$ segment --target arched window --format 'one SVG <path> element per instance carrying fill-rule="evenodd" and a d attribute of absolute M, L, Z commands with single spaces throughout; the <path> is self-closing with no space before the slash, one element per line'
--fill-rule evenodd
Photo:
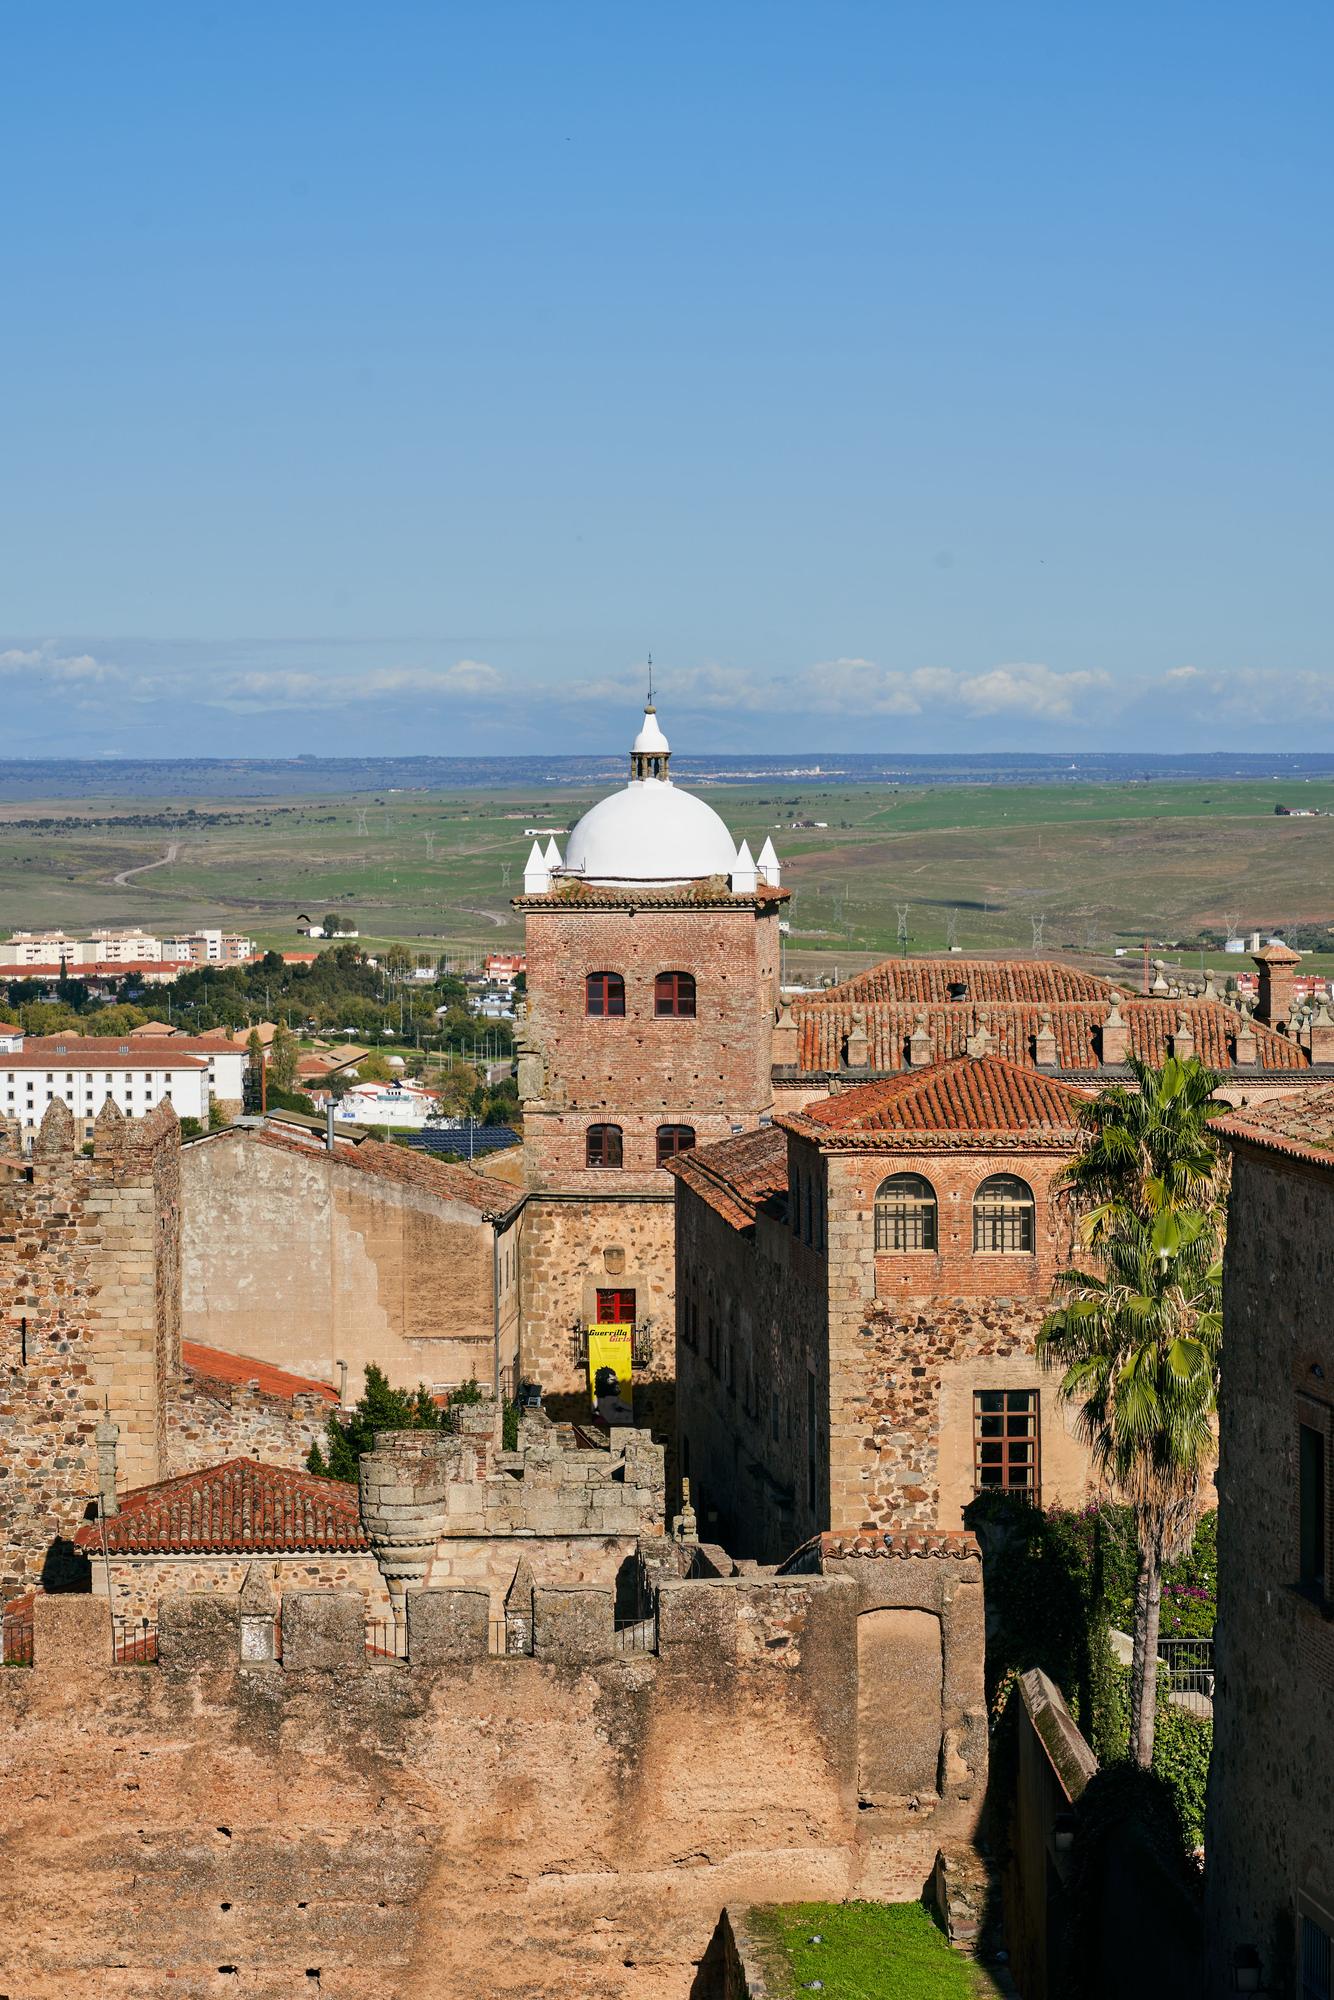
<path fill-rule="evenodd" d="M 660 1017 L 694 1018 L 696 1014 L 696 980 L 689 972 L 670 971 L 659 973 L 655 979 L 655 1016 Z"/>
<path fill-rule="evenodd" d="M 625 1016 L 625 984 L 623 976 L 615 972 L 599 971 L 586 975 L 586 1013 L 590 1016 Z"/>
<path fill-rule="evenodd" d="M 932 1186 L 924 1177 L 914 1174 L 891 1175 L 879 1185 L 875 1199 L 875 1249 L 886 1252 L 915 1251 L 934 1252 L 937 1247 L 937 1201 Z"/>
<path fill-rule="evenodd" d="M 623 1137 L 621 1127 L 613 1124 L 595 1124 L 587 1128 L 586 1139 L 586 1165 L 591 1168 L 606 1169 L 620 1169 L 623 1165 Z"/>
<path fill-rule="evenodd" d="M 973 1205 L 973 1251 L 991 1254 L 1024 1254 L 1033 1252 L 1035 1237 L 1035 1208 L 1032 1190 L 1025 1181 L 1013 1175 L 994 1175 L 982 1182 L 975 1195 Z"/>
<path fill-rule="evenodd" d="M 665 1124 L 657 1127 L 656 1146 L 657 1164 L 660 1168 L 680 1154 L 692 1149 L 696 1143 L 696 1130 L 688 1125 Z"/>

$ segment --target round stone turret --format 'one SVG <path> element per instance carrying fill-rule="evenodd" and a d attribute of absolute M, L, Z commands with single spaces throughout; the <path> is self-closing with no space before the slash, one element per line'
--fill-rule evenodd
<path fill-rule="evenodd" d="M 448 1477 L 448 1454 L 458 1450 L 456 1441 L 429 1429 L 375 1433 L 375 1449 L 359 1459 L 359 1480 L 362 1521 L 390 1594 L 396 1619 L 402 1618 L 404 1597 L 409 1586 L 421 1588 L 445 1525 Z"/>

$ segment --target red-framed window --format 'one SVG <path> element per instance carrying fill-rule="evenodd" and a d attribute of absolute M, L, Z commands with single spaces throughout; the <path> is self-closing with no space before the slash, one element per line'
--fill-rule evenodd
<path fill-rule="evenodd" d="M 586 974 L 586 1012 L 590 1017 L 625 1016 L 625 982 L 622 975 L 608 971 L 597 971 Z"/>
<path fill-rule="evenodd" d="M 655 979 L 654 1010 L 657 1017 L 695 1018 L 696 1014 L 696 981 L 691 973 L 679 971 L 660 972 Z"/>
<path fill-rule="evenodd" d="M 1039 1392 L 1035 1389 L 998 1389 L 973 1392 L 975 1489 L 999 1488 L 1024 1493 L 1036 1502 L 1039 1492 Z"/>
<path fill-rule="evenodd" d="M 606 1169 L 620 1169 L 623 1165 L 623 1139 L 622 1128 L 613 1124 L 597 1124 L 588 1126 L 586 1136 L 586 1165 L 591 1168 Z"/>
<path fill-rule="evenodd" d="M 600 1324 L 634 1325 L 636 1317 L 636 1293 L 634 1289 L 624 1288 L 601 1289 L 596 1290 L 596 1318 Z"/>
<path fill-rule="evenodd" d="M 660 1168 L 680 1154 L 692 1149 L 696 1143 L 696 1130 L 688 1125 L 665 1124 L 656 1129 L 656 1154 L 657 1164 Z"/>

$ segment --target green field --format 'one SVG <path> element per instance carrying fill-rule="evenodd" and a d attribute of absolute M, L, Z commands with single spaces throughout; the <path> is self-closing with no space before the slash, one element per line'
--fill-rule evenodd
<path fill-rule="evenodd" d="M 755 850 L 772 833 L 793 895 L 788 953 L 791 969 L 849 969 L 896 949 L 902 907 L 911 950 L 1035 950 L 1107 959 L 1115 947 L 1164 949 L 1200 935 L 1334 921 L 1334 784 L 1164 783 L 902 788 L 772 782 L 765 786 L 716 788 L 705 794 Z M 509 898 L 521 888 L 527 825 L 567 827 L 597 793 L 536 786 L 516 792 L 394 793 L 245 803 L 197 800 L 48 802 L 0 807 L 0 928 L 140 921 L 153 928 L 208 921 L 248 930 L 264 946 L 298 950 L 297 913 L 349 912 L 369 946 L 398 940 L 413 949 L 469 956 L 522 938 Z M 1332 817 L 1276 818 L 1275 798 L 1290 795 Z M 172 851 L 175 858 L 140 875 L 126 874 Z M 793 829 L 792 818 L 827 821 L 825 828 Z"/>

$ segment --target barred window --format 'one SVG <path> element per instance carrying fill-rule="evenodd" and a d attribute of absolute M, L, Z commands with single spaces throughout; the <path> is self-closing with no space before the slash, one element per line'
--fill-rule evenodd
<path fill-rule="evenodd" d="M 880 1184 L 875 1197 L 875 1246 L 877 1251 L 935 1251 L 937 1247 L 937 1203 L 933 1188 L 923 1176 L 912 1174 L 897 1174 L 889 1177 Z"/>
<path fill-rule="evenodd" d="M 586 974 L 586 1013 L 590 1016 L 625 1016 L 625 983 L 622 975 L 606 970 Z"/>
<path fill-rule="evenodd" d="M 656 1140 L 657 1166 L 662 1167 L 679 1154 L 692 1149 L 696 1143 L 695 1129 L 687 1125 L 668 1125 L 657 1127 Z"/>
<path fill-rule="evenodd" d="M 655 1015 L 661 1017 L 695 1018 L 696 1014 L 696 980 L 689 972 L 669 971 L 660 973 L 655 977 Z"/>
<path fill-rule="evenodd" d="M 622 1128 L 613 1124 L 598 1124 L 587 1127 L 586 1142 L 586 1165 L 591 1168 L 621 1168 L 623 1164 L 623 1141 Z"/>
<path fill-rule="evenodd" d="M 1035 1242 L 1034 1197 L 1029 1185 L 1017 1176 L 997 1175 L 986 1179 L 977 1190 L 973 1205 L 973 1252 L 1009 1254 L 1032 1254 Z"/>
<path fill-rule="evenodd" d="M 975 1491 L 996 1487 L 1022 1493 L 1036 1501 L 1039 1488 L 1039 1396 L 1037 1390 L 987 1390 L 974 1393 L 974 1429 Z"/>

